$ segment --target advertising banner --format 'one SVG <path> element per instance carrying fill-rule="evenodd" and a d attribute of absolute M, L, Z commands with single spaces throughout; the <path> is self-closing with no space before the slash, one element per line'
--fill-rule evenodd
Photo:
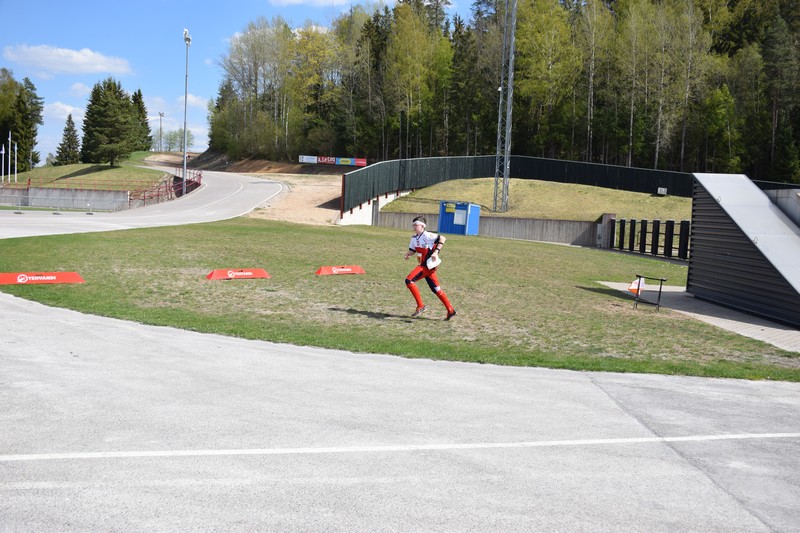
<path fill-rule="evenodd" d="M 215 269 L 206 276 L 207 279 L 214 280 L 250 279 L 262 279 L 271 278 L 271 275 L 263 269 Z"/>
<path fill-rule="evenodd" d="M 28 285 L 31 284 L 52 284 L 81 283 L 85 282 L 81 276 L 76 272 L 26 272 L 22 273 L 0 273 L 0 284 Z"/>
<path fill-rule="evenodd" d="M 365 272 L 361 266 L 355 265 L 348 265 L 346 266 L 323 266 L 318 269 L 315 273 L 317 275 L 331 275 L 354 274 L 365 274 Z"/>
<path fill-rule="evenodd" d="M 340 157 L 324 156 L 319 156 L 299 155 L 299 163 L 318 164 L 324 164 L 348 166 L 352 166 L 363 167 L 367 165 L 367 160 L 364 158 Z"/>

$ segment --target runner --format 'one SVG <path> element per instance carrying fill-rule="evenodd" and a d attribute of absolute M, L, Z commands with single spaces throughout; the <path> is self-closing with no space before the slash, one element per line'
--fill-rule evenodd
<path fill-rule="evenodd" d="M 410 272 L 405 281 L 417 304 L 416 310 L 412 313 L 411 317 L 417 317 L 428 309 L 424 304 L 416 282 L 424 278 L 427 282 L 431 290 L 445 306 L 447 313 L 445 320 L 449 320 L 458 315 L 445 293 L 440 287 L 436 271 L 440 262 L 439 253 L 446 240 L 444 236 L 426 231 L 426 218 L 419 216 L 412 221 L 415 234 L 411 237 L 409 249 L 404 256 L 406 260 L 415 254 L 419 264 Z"/>

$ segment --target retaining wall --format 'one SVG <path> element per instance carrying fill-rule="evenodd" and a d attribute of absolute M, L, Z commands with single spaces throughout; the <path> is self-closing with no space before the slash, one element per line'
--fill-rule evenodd
<path fill-rule="evenodd" d="M 480 217 L 479 222 L 479 235 L 494 237 L 568 244 L 580 246 L 599 246 L 598 236 L 601 232 L 602 224 L 598 222 L 511 218 L 501 217 Z M 378 220 L 374 225 L 378 226 L 411 230 L 411 222 L 416 214 L 404 213 L 394 213 L 380 212 Z M 439 214 L 425 214 L 428 228 L 435 232 L 438 225 Z"/>
<path fill-rule="evenodd" d="M 40 207 L 58 209 L 71 209 L 91 211 L 114 211 L 128 208 L 129 191 L 111 191 L 79 189 L 45 188 L 30 187 L 25 189 L 0 188 L 0 205 L 27 207 Z"/>

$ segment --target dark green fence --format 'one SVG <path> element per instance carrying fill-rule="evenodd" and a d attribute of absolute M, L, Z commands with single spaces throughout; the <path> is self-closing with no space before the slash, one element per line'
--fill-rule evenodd
<path fill-rule="evenodd" d="M 496 156 L 479 156 L 475 157 L 446 157 L 396 160 L 381 162 L 343 175 L 341 207 L 343 213 L 382 195 L 426 187 L 448 180 L 494 177 Z M 692 197 L 692 174 L 646 169 L 520 156 L 511 156 L 510 173 L 513 178 L 539 180 L 589 185 L 622 190 L 656 194 L 659 188 L 666 189 L 668 195 Z"/>

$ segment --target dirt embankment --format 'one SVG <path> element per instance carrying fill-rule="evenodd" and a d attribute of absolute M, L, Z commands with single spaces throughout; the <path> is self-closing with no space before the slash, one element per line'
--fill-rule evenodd
<path fill-rule="evenodd" d="M 328 165 L 311 165 L 250 159 L 242 161 L 231 162 L 226 157 L 206 152 L 201 154 L 190 154 L 187 166 L 194 169 L 232 172 L 260 176 L 282 183 L 285 187 L 283 192 L 271 200 L 266 208 L 258 209 L 250 214 L 251 217 L 272 220 L 321 225 L 335 224 L 339 215 L 341 188 L 341 176 L 354 168 Z M 149 157 L 148 161 L 161 164 L 182 164 L 182 154 L 157 154 Z"/>

